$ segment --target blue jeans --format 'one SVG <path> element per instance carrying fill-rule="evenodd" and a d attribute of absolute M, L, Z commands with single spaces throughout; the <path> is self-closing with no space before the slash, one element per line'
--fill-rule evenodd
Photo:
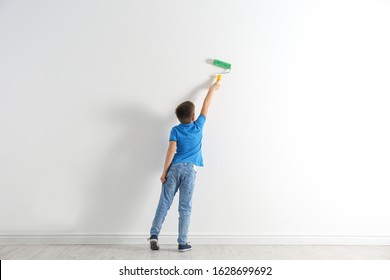
<path fill-rule="evenodd" d="M 192 206 L 192 197 L 194 189 L 196 176 L 196 172 L 193 164 L 189 163 L 177 163 L 171 165 L 167 174 L 167 181 L 162 185 L 162 189 L 159 202 L 152 225 L 150 232 L 150 235 L 159 235 L 163 223 L 173 201 L 175 194 L 179 189 L 179 205 L 178 209 L 179 213 L 178 243 L 182 245 L 187 243 L 187 238 Z"/>

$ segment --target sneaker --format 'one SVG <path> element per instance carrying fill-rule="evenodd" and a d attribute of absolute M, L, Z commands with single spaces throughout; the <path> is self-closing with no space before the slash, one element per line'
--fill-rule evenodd
<path fill-rule="evenodd" d="M 180 245 L 179 243 L 178 247 L 178 251 L 181 252 L 187 251 L 192 249 L 192 246 L 187 243 L 183 245 Z"/>
<path fill-rule="evenodd" d="M 148 237 L 148 241 L 150 242 L 150 249 L 153 250 L 159 250 L 158 237 L 155 235 L 151 235 L 149 239 Z"/>

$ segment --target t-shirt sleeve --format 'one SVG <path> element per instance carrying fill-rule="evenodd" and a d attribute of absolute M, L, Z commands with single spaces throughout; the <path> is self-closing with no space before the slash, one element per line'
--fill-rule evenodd
<path fill-rule="evenodd" d="M 197 119 L 194 123 L 201 128 L 203 128 L 204 125 L 206 121 L 206 117 L 202 114 L 201 113 Z"/>
<path fill-rule="evenodd" d="M 173 128 L 172 127 L 170 134 L 169 141 L 173 141 L 177 142 L 177 134 L 175 129 Z"/>

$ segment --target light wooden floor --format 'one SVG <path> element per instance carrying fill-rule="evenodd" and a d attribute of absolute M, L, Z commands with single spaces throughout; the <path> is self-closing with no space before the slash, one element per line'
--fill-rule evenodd
<path fill-rule="evenodd" d="M 177 252 L 177 245 L 160 245 L 160 251 L 151 251 L 146 243 L 145 245 L 0 245 L 0 260 L 91 260 L 153 260 L 157 259 L 164 260 L 237 260 L 254 259 L 281 260 L 390 260 L 390 246 L 294 246 L 269 246 L 257 245 L 253 246 L 245 245 L 193 245 L 193 250 L 186 252 Z"/>

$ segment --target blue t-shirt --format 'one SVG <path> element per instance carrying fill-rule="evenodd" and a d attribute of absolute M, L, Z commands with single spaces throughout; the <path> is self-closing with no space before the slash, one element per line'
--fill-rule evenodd
<path fill-rule="evenodd" d="M 176 152 L 173 159 L 172 164 L 177 163 L 183 163 L 188 162 L 193 164 L 197 166 L 203 166 L 203 161 L 201 148 L 202 146 L 202 132 L 206 117 L 201 113 L 198 118 L 194 122 L 187 124 L 180 124 L 172 128 L 169 141 L 175 141 L 177 145 Z"/>

